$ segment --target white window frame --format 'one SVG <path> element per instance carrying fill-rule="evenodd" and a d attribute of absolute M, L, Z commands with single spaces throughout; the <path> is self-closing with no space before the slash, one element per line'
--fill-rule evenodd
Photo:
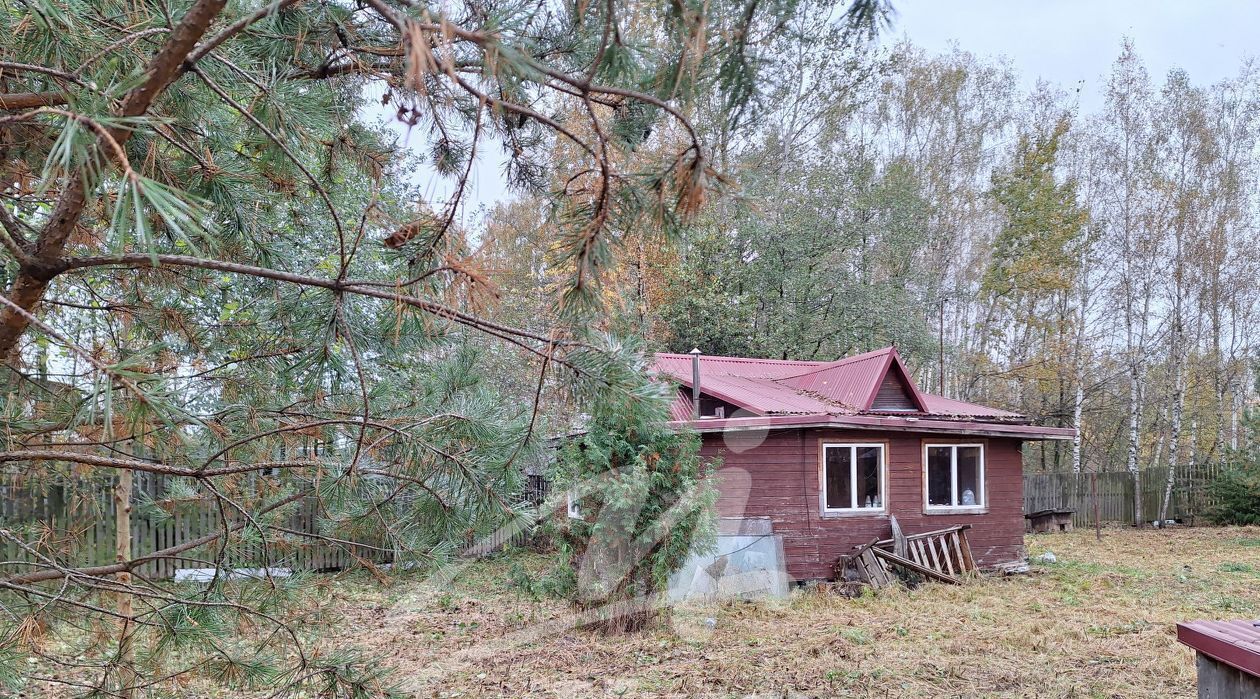
<path fill-rule="evenodd" d="M 972 443 L 924 442 L 922 452 L 923 496 L 924 513 L 979 513 L 987 511 L 987 462 L 985 444 L 980 442 Z M 930 504 L 928 451 L 934 448 L 947 448 L 951 449 L 950 464 L 951 505 Z M 963 505 L 957 504 L 959 497 L 957 452 L 959 447 L 970 447 L 979 449 L 978 489 L 976 505 Z"/>
<path fill-rule="evenodd" d="M 822 442 L 819 466 L 819 502 L 820 512 L 826 515 L 880 515 L 888 513 L 887 472 L 887 445 L 882 442 Z M 879 479 L 878 491 L 880 496 L 880 508 L 853 507 L 839 508 L 827 507 L 827 451 L 832 448 L 850 448 L 850 503 L 856 502 L 857 476 L 856 449 L 868 447 L 878 449 L 879 457 L 878 475 Z"/>

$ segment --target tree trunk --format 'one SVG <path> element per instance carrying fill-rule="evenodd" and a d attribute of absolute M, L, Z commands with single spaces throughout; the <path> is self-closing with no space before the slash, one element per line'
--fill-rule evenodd
<path fill-rule="evenodd" d="M 1185 387 L 1184 364 L 1180 347 L 1174 350 L 1173 366 L 1174 378 L 1174 391 L 1171 409 L 1171 430 L 1169 447 L 1168 470 L 1162 499 L 1157 519 L 1161 525 L 1167 518 L 1170 502 L 1176 479 L 1176 473 L 1179 463 L 1179 451 L 1184 408 Z M 1174 337 L 1179 335 L 1179 329 L 1175 320 Z M 1177 345 L 1181 344 L 1178 338 Z"/>
<path fill-rule="evenodd" d="M 1138 418 L 1139 408 L 1139 390 L 1140 370 L 1136 359 L 1130 359 L 1129 425 L 1127 460 L 1127 469 L 1131 475 L 1133 486 L 1133 522 L 1135 526 L 1141 526 L 1143 521 L 1141 485 L 1141 477 L 1137 459 L 1139 428 Z"/>
<path fill-rule="evenodd" d="M 1072 472 L 1078 477 L 1082 470 L 1081 445 L 1082 440 L 1081 435 L 1082 417 L 1084 397 L 1084 390 L 1083 383 L 1078 376 L 1074 401 L 1072 426 L 1075 431 L 1072 446 Z"/>
<path fill-rule="evenodd" d="M 136 683 L 137 676 L 134 668 L 134 650 L 132 640 L 134 629 L 132 621 L 132 595 L 121 590 L 117 595 L 116 605 L 121 624 L 118 656 L 120 689 L 119 694 L 128 699 L 134 695 L 133 687 Z M 132 490 L 134 481 L 134 473 L 128 469 L 123 469 L 120 473 L 118 482 L 114 489 L 116 550 L 116 562 L 127 563 L 132 559 L 131 532 Z M 117 574 L 117 581 L 124 586 L 131 584 L 131 574 L 125 570 Z"/>

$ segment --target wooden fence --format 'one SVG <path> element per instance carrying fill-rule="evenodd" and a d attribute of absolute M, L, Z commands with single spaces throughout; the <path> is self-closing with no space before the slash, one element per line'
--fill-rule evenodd
<path fill-rule="evenodd" d="M 116 561 L 115 503 L 112 495 L 116 479 L 64 477 L 21 478 L 12 474 L 0 474 L 0 528 L 9 532 L 0 538 L 0 567 L 27 570 L 44 555 L 69 568 L 109 564 Z M 131 546 L 135 558 L 175 546 L 221 530 L 223 515 L 235 524 L 241 517 L 229 510 L 222 514 L 214 501 L 201 501 L 168 508 L 170 513 L 159 517 L 142 503 L 169 500 L 168 477 L 139 471 L 134 476 Z M 289 532 L 268 531 L 268 565 L 298 571 L 342 570 L 360 561 L 389 562 L 391 557 L 379 541 L 359 541 L 357 545 L 331 543 L 308 535 L 319 533 L 316 499 L 310 498 L 298 501 L 293 511 L 281 525 Z M 204 545 L 178 556 L 148 561 L 134 572 L 157 578 L 170 578 L 179 569 L 214 567 L 215 548 Z M 533 534 L 533 527 L 501 530 L 483 538 L 466 541 L 464 555 L 485 555 L 509 545 L 524 545 Z M 547 496 L 549 483 L 539 476 L 530 476 L 519 499 L 535 509 Z M 256 550 L 253 555 L 228 557 L 228 567 L 260 567 L 262 558 Z M 37 555 L 14 540 L 36 544 Z"/>
<path fill-rule="evenodd" d="M 114 480 L 69 478 L 31 480 L 0 476 L 0 526 L 12 533 L 0 542 L 0 555 L 5 566 L 24 569 L 43 555 L 69 567 L 109 564 L 116 560 L 115 504 L 113 498 Z M 177 507 L 167 516 L 147 515 L 140 503 L 168 498 L 166 477 L 148 473 L 135 473 L 131 524 L 132 550 L 137 557 L 189 541 L 222 529 L 222 515 L 214 502 L 202 501 Z M 383 562 L 388 558 L 366 541 L 362 546 L 333 545 L 301 534 L 316 534 L 316 503 L 313 499 L 299 501 L 282 526 L 296 533 L 269 532 L 269 565 L 302 572 L 346 568 L 360 558 Z M 177 569 L 214 567 L 214 550 L 204 546 L 175 557 L 156 559 L 137 568 L 136 573 L 156 577 L 172 577 Z M 259 556 L 249 556 L 254 560 L 227 560 L 229 566 L 257 567 Z M 38 543 L 37 556 L 12 539 Z M 238 518 L 228 511 L 229 522 Z"/>
<path fill-rule="evenodd" d="M 1075 526 L 1086 526 L 1093 523 L 1094 507 L 1091 490 L 1091 474 L 1083 473 L 1078 476 L 1071 473 L 1026 473 L 1024 477 L 1024 512 L 1029 513 L 1047 509 L 1075 509 L 1073 519 Z M 1179 467 L 1168 513 L 1169 518 L 1192 524 L 1203 517 L 1204 512 L 1213 504 L 1206 485 L 1219 474 L 1219 466 L 1198 464 Z M 1099 518 L 1103 522 L 1133 523 L 1134 485 L 1132 475 L 1126 471 L 1098 472 L 1096 484 Z M 1157 519 L 1166 484 L 1167 468 L 1147 468 L 1140 471 L 1140 491 L 1143 522 L 1149 523 Z"/>

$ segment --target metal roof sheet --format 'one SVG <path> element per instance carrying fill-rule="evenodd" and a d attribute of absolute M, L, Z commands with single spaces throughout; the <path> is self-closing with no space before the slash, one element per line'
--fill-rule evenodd
<path fill-rule="evenodd" d="M 864 409 L 866 401 L 882 379 L 887 367 L 887 352 L 873 352 L 852 357 L 818 367 L 808 372 L 782 379 L 781 383 L 804 392 L 816 394 L 859 410 Z"/>
<path fill-rule="evenodd" d="M 831 362 L 820 362 L 709 356 L 700 356 L 700 384 L 703 392 L 744 409 L 754 415 L 828 415 L 883 414 L 868 409 L 881 382 L 891 370 L 899 373 L 922 410 L 916 414 L 925 418 L 966 419 L 1014 422 L 1027 420 L 1024 416 L 1012 412 L 920 392 L 893 346 Z M 691 386 L 692 358 L 689 354 L 655 354 L 654 371 L 687 387 Z M 691 415 L 690 397 L 683 391 L 671 408 L 671 419 L 684 420 Z"/>

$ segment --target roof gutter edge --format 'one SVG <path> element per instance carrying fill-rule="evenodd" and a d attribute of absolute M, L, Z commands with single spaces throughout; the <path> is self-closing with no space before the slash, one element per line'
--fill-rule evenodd
<path fill-rule="evenodd" d="M 667 424 L 676 429 L 690 428 L 702 433 L 735 432 L 765 430 L 832 427 L 865 430 L 916 432 L 962 433 L 973 435 L 1019 438 L 1026 440 L 1070 441 L 1076 437 L 1076 430 L 1072 428 L 1042 427 L 1027 425 L 1015 425 L 896 417 L 807 415 L 803 416 L 768 416 L 703 420 L 699 421 L 672 421 Z"/>

